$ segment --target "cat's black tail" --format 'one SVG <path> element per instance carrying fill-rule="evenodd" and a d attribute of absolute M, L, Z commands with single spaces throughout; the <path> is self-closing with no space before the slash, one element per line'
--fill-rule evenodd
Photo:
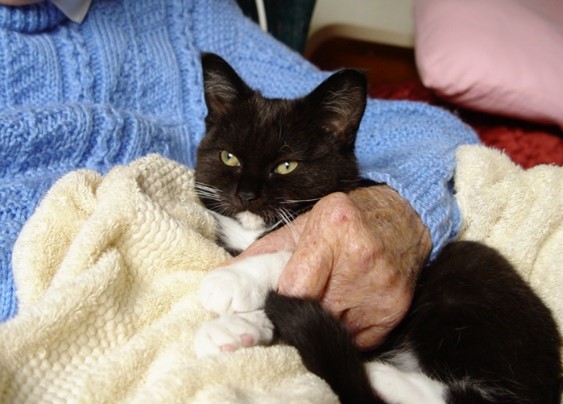
<path fill-rule="evenodd" d="M 274 324 L 281 340 L 297 348 L 306 368 L 326 381 L 337 395 L 342 403 L 384 403 L 378 399 L 372 389 L 360 354 L 353 341 L 352 337 L 341 325 L 339 321 L 326 312 L 316 301 L 287 297 L 271 291 L 266 301 L 265 311 L 268 317 Z"/>

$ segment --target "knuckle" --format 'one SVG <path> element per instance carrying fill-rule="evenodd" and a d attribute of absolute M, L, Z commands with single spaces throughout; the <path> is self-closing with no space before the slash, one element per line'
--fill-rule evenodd
<path fill-rule="evenodd" d="M 328 196 L 323 202 L 322 207 L 325 214 L 325 218 L 330 225 L 341 226 L 358 219 L 358 213 L 355 208 L 355 207 L 348 197 L 348 196 L 342 193 L 335 193 Z"/>

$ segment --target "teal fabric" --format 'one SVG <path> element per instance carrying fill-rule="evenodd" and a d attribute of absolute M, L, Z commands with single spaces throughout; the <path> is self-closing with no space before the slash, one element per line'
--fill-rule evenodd
<path fill-rule="evenodd" d="M 263 0 L 268 28 L 268 32 L 280 41 L 299 53 L 304 52 L 312 16 L 316 2 L 316 0 Z M 236 0 L 245 14 L 256 22 L 258 22 L 258 14 L 255 0 Z"/>

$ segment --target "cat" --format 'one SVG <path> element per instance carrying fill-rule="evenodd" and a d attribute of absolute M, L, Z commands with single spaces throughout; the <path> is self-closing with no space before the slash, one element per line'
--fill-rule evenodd
<path fill-rule="evenodd" d="M 283 296 L 275 292 L 280 274 L 291 255 L 289 251 L 254 256 L 211 271 L 201 283 L 200 298 L 204 308 L 221 315 L 200 327 L 195 338 L 195 351 L 200 356 L 271 343 L 275 337 L 297 348 L 306 367 L 327 381 L 343 403 L 375 402 L 441 402 L 464 403 L 491 402 L 558 403 L 561 387 L 560 336 L 550 311 L 498 252 L 478 242 L 451 242 L 435 261 L 420 272 L 411 309 L 406 317 L 381 345 L 368 353 L 360 353 L 347 330 L 315 301 Z M 227 62 L 216 54 L 202 54 L 205 100 L 208 108 L 207 131 L 198 149 L 196 171 L 196 188 L 202 202 L 217 218 L 221 243 L 233 253 L 241 252 L 259 237 L 291 220 L 311 207 L 321 197 L 333 192 L 345 192 L 366 184 L 360 179 L 354 152 L 355 139 L 366 104 L 366 80 L 363 74 L 353 69 L 342 70 L 329 77 L 309 94 L 296 100 L 268 99 L 247 85 Z"/>
<path fill-rule="evenodd" d="M 350 190 L 358 186 L 359 176 L 354 151 L 355 137 L 366 103 L 366 78 L 356 70 L 348 70 L 335 74 L 306 97 L 296 100 L 266 99 L 246 85 L 226 62 L 215 55 L 203 55 L 205 95 L 208 112 L 206 120 L 207 133 L 200 143 L 197 155 L 196 180 L 200 197 L 205 205 L 212 211 L 219 213 L 223 229 L 236 228 L 221 237 L 226 247 L 235 253 L 244 249 L 260 235 L 282 223 L 290 222 L 298 213 L 309 208 L 321 197 L 333 192 Z"/>

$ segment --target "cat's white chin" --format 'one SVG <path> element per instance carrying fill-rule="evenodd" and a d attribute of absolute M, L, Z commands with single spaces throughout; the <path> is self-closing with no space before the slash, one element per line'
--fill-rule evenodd
<path fill-rule="evenodd" d="M 221 239 L 228 248 L 235 250 L 243 251 L 267 230 L 264 220 L 257 215 L 247 211 L 236 214 L 235 219 L 221 215 L 215 212 L 211 212 L 216 218 L 219 224 L 221 236 Z"/>
<path fill-rule="evenodd" d="M 253 213 L 248 211 L 244 211 L 236 214 L 236 218 L 244 229 L 250 231 L 262 231 L 262 232 L 266 230 L 266 226 L 265 222 L 263 218 Z"/>

